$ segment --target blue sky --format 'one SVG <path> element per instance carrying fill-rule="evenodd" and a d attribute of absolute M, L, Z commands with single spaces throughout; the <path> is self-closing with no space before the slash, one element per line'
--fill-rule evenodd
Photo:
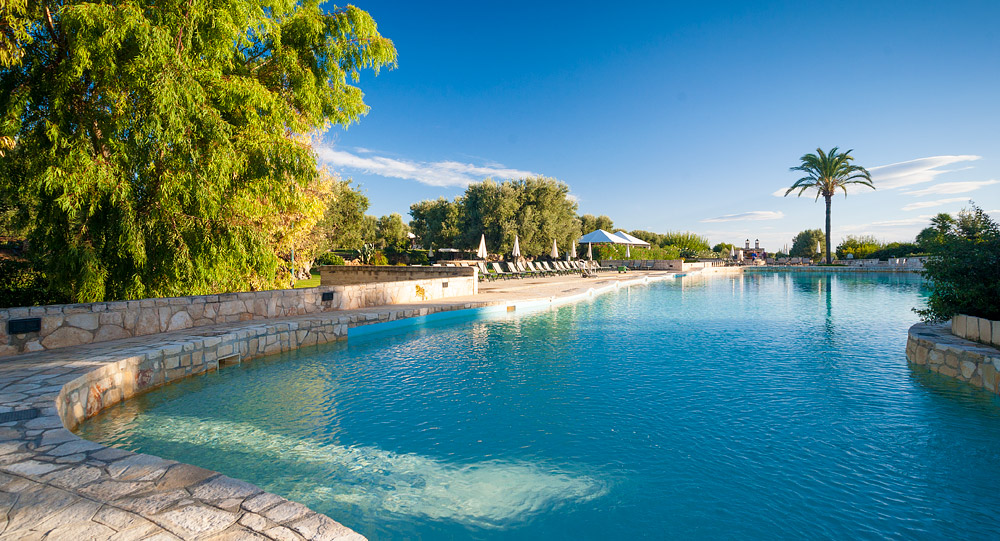
<path fill-rule="evenodd" d="M 802 229 L 823 227 L 823 204 L 810 197 L 775 197 L 774 192 L 799 178 L 788 169 L 817 147 L 853 148 L 856 162 L 872 171 L 878 191 L 838 197 L 833 204 L 833 241 L 849 234 L 872 234 L 888 240 L 910 240 L 936 212 L 957 212 L 970 200 L 1000 216 L 1000 2 L 733 2 L 634 3 L 402 2 L 357 0 L 398 48 L 399 68 L 360 80 L 372 111 L 355 126 L 327 131 L 318 147 L 319 158 L 333 170 L 361 185 L 371 200 L 370 214 L 407 213 L 411 202 L 459 195 L 469 181 L 540 174 L 567 182 L 583 213 L 610 215 L 618 227 L 658 231 L 691 230 L 708 236 L 713 243 L 760 238 L 764 248 L 779 249 Z"/>

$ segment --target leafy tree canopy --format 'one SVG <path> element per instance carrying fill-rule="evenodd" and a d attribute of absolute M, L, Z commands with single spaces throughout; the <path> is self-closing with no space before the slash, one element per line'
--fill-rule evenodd
<path fill-rule="evenodd" d="M 369 223 L 365 214 L 369 206 L 369 200 L 360 190 L 353 187 L 350 180 L 341 180 L 331 177 L 333 184 L 326 202 L 326 208 L 323 216 L 312 230 L 311 236 L 318 243 L 317 252 L 321 253 L 331 250 L 357 250 L 367 241 L 374 239 L 374 229 L 369 230 Z M 321 170 L 321 176 L 331 176 L 325 170 Z"/>
<path fill-rule="evenodd" d="M 595 216 L 590 214 L 586 214 L 579 217 L 581 224 L 581 228 L 582 234 L 588 234 L 598 229 L 602 229 L 609 232 L 613 232 L 614 228 L 612 219 L 605 215 Z"/>
<path fill-rule="evenodd" d="M 932 245 L 931 256 L 925 266 L 924 275 L 929 279 L 931 292 L 926 310 L 916 310 L 925 320 L 934 321 L 947 320 L 958 313 L 1000 321 L 1000 235 L 1000 226 L 978 207 L 972 205 L 971 209 L 963 210 L 958 216 L 957 220 L 935 223 L 934 228 L 943 227 L 942 240 Z"/>
<path fill-rule="evenodd" d="M 816 250 L 818 244 L 823 244 L 825 240 L 825 236 L 822 230 L 819 229 L 803 230 L 793 238 L 793 244 L 788 254 L 793 257 L 805 257 L 812 258 L 820 256 L 821 252 Z"/>
<path fill-rule="evenodd" d="M 32 226 L 29 236 L 38 265 L 58 287 L 76 301 L 179 295 L 275 286 L 280 260 L 272 233 L 275 224 L 291 222 L 316 210 L 308 193 L 318 179 L 314 155 L 306 136 L 334 124 L 348 125 L 368 111 L 357 83 L 362 70 L 396 65 L 394 44 L 380 35 L 370 15 L 352 6 L 323 10 L 317 1 L 268 0 L 170 1 L 155 3 L 121 0 L 112 3 L 75 0 L 53 3 L 32 0 L 4 6 L 0 53 L 0 135 L 16 142 L 0 159 L 0 199 L 11 202 Z"/>
<path fill-rule="evenodd" d="M 557 180 L 543 177 L 534 177 L 500 182 L 489 179 L 469 185 L 463 195 L 454 201 L 445 200 L 425 201 L 411 205 L 411 228 L 425 247 L 449 247 L 476 249 L 482 234 L 486 237 L 487 246 L 491 253 L 510 253 L 517 235 L 522 254 L 534 256 L 549 254 L 554 238 L 563 251 L 580 236 L 580 223 L 576 216 L 577 205 L 569 196 L 569 186 Z"/>
<path fill-rule="evenodd" d="M 378 218 L 376 225 L 375 244 L 376 249 L 385 250 L 391 252 L 400 252 L 406 250 L 409 246 L 409 228 L 403 220 L 401 215 L 397 213 L 393 213 Z"/>
<path fill-rule="evenodd" d="M 436 200 L 427 200 L 412 204 L 410 208 L 411 221 L 409 226 L 424 248 L 437 248 L 454 247 L 461 235 L 460 223 L 461 205 L 457 202 L 449 201 L 443 197 Z"/>
<path fill-rule="evenodd" d="M 861 235 L 857 236 L 849 235 L 836 247 L 836 252 L 838 259 L 847 259 L 849 254 L 855 259 L 862 259 L 867 258 L 873 253 L 885 247 L 886 243 L 870 235 Z"/>

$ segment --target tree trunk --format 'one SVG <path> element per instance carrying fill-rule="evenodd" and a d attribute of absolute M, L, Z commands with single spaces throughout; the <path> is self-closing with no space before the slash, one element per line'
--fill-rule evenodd
<path fill-rule="evenodd" d="M 832 195 L 825 195 L 826 211 L 825 234 L 826 264 L 832 264 L 831 243 L 831 209 Z"/>

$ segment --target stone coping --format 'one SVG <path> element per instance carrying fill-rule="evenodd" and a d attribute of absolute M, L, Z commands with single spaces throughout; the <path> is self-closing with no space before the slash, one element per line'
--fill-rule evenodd
<path fill-rule="evenodd" d="M 938 324 L 918 323 L 909 328 L 906 352 L 909 363 L 925 367 L 939 373 L 987 390 L 1000 395 L 1000 350 L 953 335 L 949 323 Z"/>
<path fill-rule="evenodd" d="M 217 369 L 228 361 L 240 361 L 305 346 L 346 339 L 349 328 L 449 311 L 500 305 L 534 307 L 572 302 L 626 286 L 675 277 L 668 273 L 635 273 L 585 280 L 547 279 L 544 286 L 526 283 L 523 290 L 498 289 L 493 295 L 428 303 L 376 307 L 265 320 L 235 322 L 8 357 L 0 363 L 0 525 L 0 539 L 62 539 L 169 540 L 174 539 L 249 540 L 353 540 L 365 538 L 328 517 L 242 481 L 192 465 L 113 448 L 80 438 L 68 430 L 103 409 L 170 381 Z"/>
<path fill-rule="evenodd" d="M 893 267 L 888 267 L 838 266 L 819 266 L 813 265 L 807 266 L 785 265 L 758 265 L 744 267 L 744 271 L 759 272 L 807 272 L 864 273 L 919 273 L 923 272 L 923 268 Z"/>
<path fill-rule="evenodd" d="M 950 330 L 953 335 L 972 341 L 995 347 L 1000 348 L 1000 321 L 996 321 L 962 314 L 958 314 L 952 318 Z"/>

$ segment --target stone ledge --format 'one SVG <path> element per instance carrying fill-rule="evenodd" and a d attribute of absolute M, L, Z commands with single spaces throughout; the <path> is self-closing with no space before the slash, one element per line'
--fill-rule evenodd
<path fill-rule="evenodd" d="M 923 366 L 931 370 L 1000 395 L 1000 350 L 956 336 L 951 333 L 949 324 L 937 324 L 917 323 L 909 329 L 906 351 L 907 360 L 913 364 Z"/>

